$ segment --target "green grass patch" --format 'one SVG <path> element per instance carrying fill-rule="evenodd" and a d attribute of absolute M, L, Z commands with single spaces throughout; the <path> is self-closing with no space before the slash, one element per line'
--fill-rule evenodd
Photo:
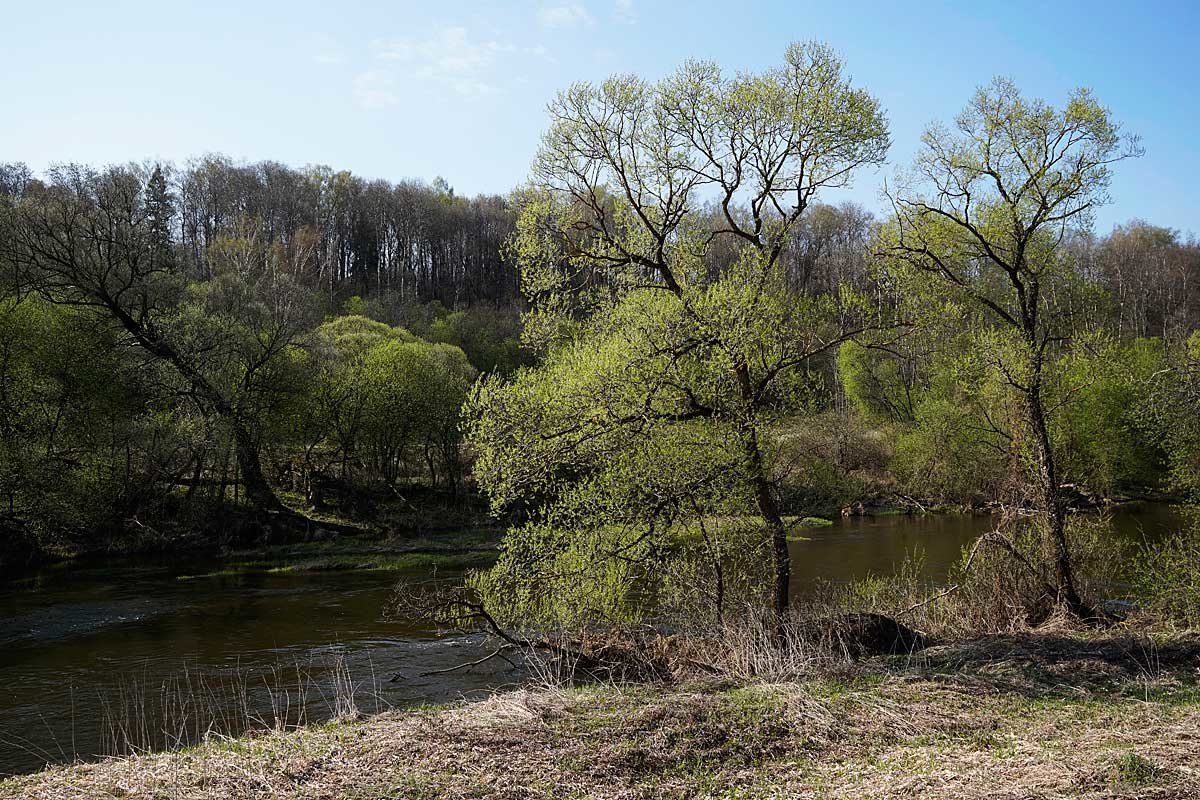
<path fill-rule="evenodd" d="M 1114 761 L 1111 772 L 1111 776 L 1114 783 L 1130 786 L 1143 786 L 1153 782 L 1159 773 L 1159 769 L 1152 763 L 1142 756 L 1132 751 L 1125 751 Z"/>
<path fill-rule="evenodd" d="M 224 578 L 256 574 L 276 574 L 356 571 L 361 572 L 398 572 L 440 569 L 455 570 L 484 565 L 493 559 L 493 555 L 487 552 L 443 553 L 413 552 L 414 553 L 348 555 L 306 559 L 297 561 L 281 560 L 258 560 L 233 562 L 218 569 L 203 573 L 179 575 L 176 580 L 187 581 L 208 578 Z"/>

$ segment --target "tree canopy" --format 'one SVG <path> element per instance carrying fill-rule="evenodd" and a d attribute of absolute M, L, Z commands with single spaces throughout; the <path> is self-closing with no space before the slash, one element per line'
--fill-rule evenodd
<path fill-rule="evenodd" d="M 622 533 L 623 538 L 600 537 L 590 554 L 597 574 L 610 574 L 603 563 L 651 540 L 661 549 L 680 517 L 751 513 L 757 516 L 771 552 L 774 604 L 781 613 L 788 605 L 790 575 L 787 539 L 763 434 L 772 417 L 803 405 L 813 359 L 874 324 L 850 289 L 821 293 L 790 290 L 780 259 L 798 222 L 821 189 L 845 185 L 857 168 L 882 162 L 889 143 L 879 101 L 851 85 L 835 52 L 820 43 L 790 46 L 780 67 L 757 74 L 724 75 L 714 63 L 690 62 L 659 83 L 618 75 L 598 85 L 578 84 L 559 94 L 521 206 L 513 249 L 531 305 L 525 335 L 546 357 L 543 366 L 520 371 L 512 382 L 484 381 L 470 408 L 471 441 L 480 453 L 476 475 L 499 509 L 528 496 L 538 498 L 530 525 L 509 533 L 516 540 L 557 531 L 562 547 L 576 548 L 576 526 Z M 524 579 L 515 543 L 497 571 Z M 710 253 L 726 247 L 730 264 L 715 275 L 709 268 Z"/>

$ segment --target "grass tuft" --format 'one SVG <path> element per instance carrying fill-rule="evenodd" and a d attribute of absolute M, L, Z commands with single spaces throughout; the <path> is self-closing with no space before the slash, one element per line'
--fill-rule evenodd
<path fill-rule="evenodd" d="M 1159 774 L 1159 769 L 1150 761 L 1130 749 L 1122 753 L 1114 762 L 1112 769 L 1113 783 L 1133 786 L 1142 786 L 1152 783 Z"/>

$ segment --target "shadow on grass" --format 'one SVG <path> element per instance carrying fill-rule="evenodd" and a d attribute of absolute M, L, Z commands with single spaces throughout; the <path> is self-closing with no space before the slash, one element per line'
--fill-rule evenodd
<path fill-rule="evenodd" d="M 1102 635 L 1031 631 L 1019 633 L 986 635 L 962 641 L 936 645 L 908 656 L 882 660 L 887 671 L 914 672 L 927 679 L 960 687 L 966 685 L 996 692 L 1013 693 L 1032 699 L 1144 696 L 1158 701 L 1200 703 L 1200 634 L 1194 633 L 1159 639 L 1143 634 L 1119 632 Z"/>

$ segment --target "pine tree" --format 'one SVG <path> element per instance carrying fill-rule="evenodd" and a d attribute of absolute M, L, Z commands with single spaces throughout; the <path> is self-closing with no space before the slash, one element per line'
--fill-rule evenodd
<path fill-rule="evenodd" d="M 170 192 L 166 179 L 160 166 L 156 165 L 146 186 L 146 211 L 149 222 L 149 232 L 151 245 L 156 262 L 161 266 L 169 268 L 174 265 L 174 251 L 171 231 L 174 214 L 173 196 Z"/>

